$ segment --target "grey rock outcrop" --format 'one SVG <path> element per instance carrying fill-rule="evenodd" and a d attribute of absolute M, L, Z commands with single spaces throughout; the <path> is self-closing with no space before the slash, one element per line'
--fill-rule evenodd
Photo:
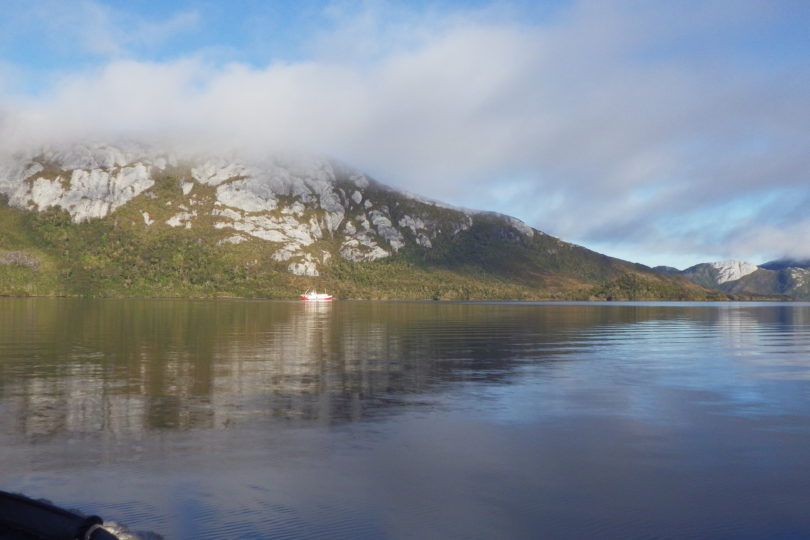
<path fill-rule="evenodd" d="M 431 250 L 439 237 L 456 235 L 472 226 L 477 212 L 454 208 L 396 191 L 376 183 L 363 174 L 328 159 L 310 156 L 272 156 L 256 162 L 233 158 L 183 156 L 138 145 L 75 144 L 69 147 L 34 151 L 0 161 L 0 191 L 12 206 L 38 212 L 53 207 L 67 211 L 74 223 L 104 218 L 140 197 L 157 200 L 156 184 L 159 179 L 171 178 L 182 201 L 164 202 L 174 213 L 160 219 L 141 209 L 138 220 L 143 227 L 172 227 L 194 229 L 202 219 L 222 233 L 218 245 L 237 245 L 254 239 L 277 244 L 271 259 L 286 264 L 290 273 L 316 277 L 334 255 L 353 262 L 369 262 L 394 255 L 405 249 Z M 537 232 L 518 220 L 502 215 L 504 226 L 518 235 L 531 236 Z M 322 241 L 333 242 L 333 253 L 316 245 Z"/>

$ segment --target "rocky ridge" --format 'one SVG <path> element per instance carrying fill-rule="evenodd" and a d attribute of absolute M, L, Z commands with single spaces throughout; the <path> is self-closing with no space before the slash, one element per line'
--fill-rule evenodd
<path fill-rule="evenodd" d="M 800 299 L 810 298 L 810 269 L 788 261 L 777 261 L 763 264 L 759 266 L 746 261 L 731 261 L 700 263 L 682 271 L 667 267 L 656 267 L 655 270 L 662 274 L 679 275 L 701 286 L 718 289 L 731 294 L 743 294 L 769 296 L 781 296 Z"/>
<path fill-rule="evenodd" d="M 235 155 L 176 153 L 137 144 L 76 144 L 0 157 L 0 242 L 0 295 L 244 297 L 289 298 L 316 284 L 342 298 L 432 299 L 695 300 L 727 297 L 698 286 L 679 276 L 661 276 L 644 266 L 609 257 L 545 234 L 514 218 L 497 213 L 461 209 L 387 187 L 359 171 L 331 159 L 299 154 L 274 154 L 251 160 Z"/>
<path fill-rule="evenodd" d="M 741 279 L 743 277 L 756 271 L 759 268 L 754 264 L 744 261 L 729 260 L 727 261 L 708 263 L 716 272 L 716 279 L 718 284 L 720 284 Z"/>
<path fill-rule="evenodd" d="M 64 148 L 50 148 L 18 154 L 0 165 L 0 194 L 7 196 L 10 206 L 35 211 L 57 208 L 68 212 L 74 224 L 104 218 L 137 199 L 157 199 L 156 184 L 169 176 L 182 194 L 180 200 L 165 202 L 172 215 L 159 221 L 155 211 L 141 210 L 144 227 L 194 228 L 204 221 L 222 233 L 219 243 L 238 244 L 255 238 L 276 244 L 273 260 L 287 264 L 288 271 L 296 275 L 318 276 L 334 255 L 354 262 L 368 262 L 386 258 L 407 247 L 430 250 L 438 236 L 451 236 L 470 228 L 478 212 L 459 209 L 396 192 L 398 200 L 390 201 L 392 191 L 361 173 L 332 160 L 309 156 L 275 156 L 259 161 L 246 161 L 238 158 L 183 156 L 136 145 L 77 144 Z M 521 237 L 542 234 L 512 217 L 498 216 L 505 226 Z M 328 238 L 337 249 L 321 244 Z"/>

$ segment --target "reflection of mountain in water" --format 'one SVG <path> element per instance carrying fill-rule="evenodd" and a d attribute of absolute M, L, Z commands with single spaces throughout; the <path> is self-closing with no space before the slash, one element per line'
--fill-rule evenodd
<path fill-rule="evenodd" d="M 221 428 L 250 421 L 327 422 L 353 420 L 385 412 L 418 394 L 441 392 L 442 386 L 463 381 L 508 382 L 520 365 L 564 359 L 575 349 L 561 346 L 590 329 L 680 317 L 716 324 L 722 316 L 739 322 L 725 325 L 731 340 L 744 340 L 745 329 L 752 324 L 790 325 L 782 319 L 804 311 L 755 310 L 747 311 L 645 306 L 569 306 L 343 302 L 332 304 L 232 301 L 2 299 L 0 308 L 0 400 L 4 413 L 0 426 L 5 432 L 42 437 L 60 432 L 130 434 L 157 429 L 175 430 Z"/>

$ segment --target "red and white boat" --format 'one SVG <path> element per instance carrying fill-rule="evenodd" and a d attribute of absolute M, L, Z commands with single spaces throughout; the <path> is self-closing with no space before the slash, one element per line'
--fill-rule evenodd
<path fill-rule="evenodd" d="M 332 295 L 323 293 L 318 293 L 314 290 L 310 290 L 300 296 L 300 300 L 309 301 L 330 301 L 334 298 Z"/>

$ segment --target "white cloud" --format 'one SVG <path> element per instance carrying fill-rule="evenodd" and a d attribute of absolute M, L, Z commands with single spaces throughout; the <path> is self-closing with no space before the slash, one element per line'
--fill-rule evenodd
<path fill-rule="evenodd" d="M 810 247 L 805 241 L 810 235 L 810 220 L 805 219 L 788 225 L 784 227 L 779 227 L 766 223 L 761 223 L 754 227 L 743 227 L 734 238 L 731 246 L 732 250 L 750 251 L 769 254 L 768 259 L 776 259 L 785 257 L 803 260 L 810 258 Z M 755 261 L 761 263 L 766 261 Z"/>
<path fill-rule="evenodd" d="M 260 151 L 280 146 L 301 146 L 332 154 L 375 174 L 380 180 L 456 204 L 491 207 L 516 215 L 548 232 L 570 240 L 626 243 L 680 253 L 711 251 L 711 242 L 724 242 L 714 252 L 737 257 L 758 256 L 774 246 L 789 249 L 781 230 L 805 231 L 810 221 L 798 212 L 787 226 L 759 208 L 753 195 L 776 186 L 804 189 L 810 162 L 806 149 L 810 146 L 810 84 L 807 67 L 801 61 L 771 66 L 770 60 L 741 49 L 752 44 L 740 36 L 773 15 L 766 4 L 742 7 L 722 2 L 671 5 L 583 1 L 537 24 L 492 15 L 497 6 L 468 16 L 407 13 L 396 19 L 375 9 L 361 13 L 351 26 L 351 12 L 334 15 L 342 24 L 335 32 L 313 37 L 313 49 L 322 53 L 310 61 L 253 67 L 241 64 L 213 65 L 194 57 L 162 62 L 112 60 L 100 69 L 68 75 L 43 98 L 4 102 L 3 141 L 25 143 L 68 138 L 130 136 Z M 152 26 L 140 21 L 140 40 L 158 39 L 199 22 L 194 14 L 179 14 L 172 20 Z M 112 54 L 133 44 L 102 32 L 89 47 Z M 745 199 L 751 210 L 745 219 L 726 213 L 723 204 Z M 108 14 L 101 8 L 90 27 L 102 26 Z M 784 201 L 777 196 L 770 208 Z"/>

